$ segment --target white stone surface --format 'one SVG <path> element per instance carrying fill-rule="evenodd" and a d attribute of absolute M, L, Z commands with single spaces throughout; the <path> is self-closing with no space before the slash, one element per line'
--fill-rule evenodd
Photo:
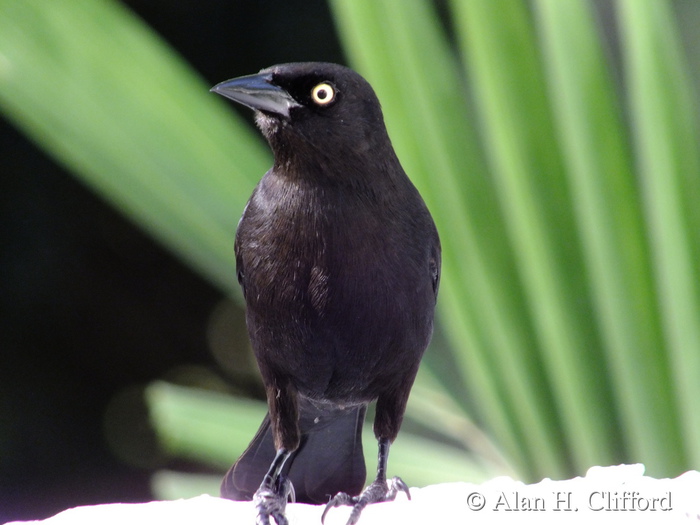
<path fill-rule="evenodd" d="M 644 476 L 644 465 L 623 465 L 614 467 L 593 467 L 582 477 L 560 481 L 544 480 L 530 486 L 503 476 L 480 485 L 465 483 L 451 483 L 411 489 L 412 501 L 400 493 L 395 502 L 371 505 L 364 510 L 359 525 L 413 524 L 430 525 L 467 524 L 472 525 L 535 522 L 539 524 L 617 524 L 621 523 L 650 524 L 700 524 L 700 472 L 692 471 L 673 479 L 656 479 Z M 200 496 L 191 499 L 133 504 L 110 504 L 72 508 L 42 521 L 12 523 L 41 523 L 47 525 L 144 525 L 153 523 L 172 525 L 220 525 L 255 524 L 255 513 L 251 503 L 230 501 L 208 496 Z M 290 503 L 286 508 L 290 525 L 319 524 L 323 507 Z M 344 525 L 350 508 L 330 509 L 325 525 Z"/>

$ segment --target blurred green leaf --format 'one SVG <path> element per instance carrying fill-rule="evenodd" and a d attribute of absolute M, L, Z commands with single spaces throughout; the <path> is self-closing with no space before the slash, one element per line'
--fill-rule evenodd
<path fill-rule="evenodd" d="M 635 150 L 649 239 L 652 244 L 651 261 L 654 267 L 655 285 L 666 352 L 659 352 L 659 361 L 667 375 L 665 383 L 656 392 L 661 395 L 658 410 L 667 410 L 674 416 L 674 431 L 679 426 L 683 439 L 675 439 L 677 458 L 674 467 L 680 469 L 689 462 L 686 453 L 694 466 L 700 465 L 700 381 L 700 212 L 698 205 L 700 194 L 700 138 L 697 127 L 698 106 L 681 53 L 680 40 L 675 30 L 669 3 L 662 1 L 633 1 L 619 0 L 619 6 L 626 79 L 629 86 L 629 101 Z M 649 443 L 648 448 L 667 450 L 666 443 Z M 664 456 L 657 452 L 663 465 Z M 667 371 L 670 361 L 671 373 Z"/>
<path fill-rule="evenodd" d="M 146 399 L 151 416 L 151 421 L 159 436 L 166 450 L 173 454 L 206 462 L 212 466 L 227 469 L 246 448 L 260 425 L 266 412 L 266 405 L 261 402 L 238 398 L 232 400 L 230 396 L 205 390 L 182 387 L 162 382 L 154 382 L 147 388 Z"/>
<path fill-rule="evenodd" d="M 590 319 L 591 307 L 586 291 L 586 274 L 569 203 L 573 197 L 565 181 L 561 157 L 553 127 L 541 57 L 537 52 L 534 27 L 526 5 L 521 2 L 493 2 L 476 0 L 468 3 L 454 2 L 462 48 L 474 86 L 486 143 L 494 176 L 499 183 L 499 193 L 525 295 L 533 314 L 532 321 L 541 358 L 554 399 L 553 407 L 568 445 L 569 454 L 579 470 L 590 464 L 607 464 L 613 460 L 614 419 L 611 412 L 601 408 L 612 404 L 607 385 L 599 380 L 604 371 L 599 354 L 601 345 L 595 331 L 587 329 L 581 319 Z"/>
<path fill-rule="evenodd" d="M 561 142 L 569 183 L 577 196 L 572 202 L 593 291 L 596 320 L 601 330 L 612 387 L 620 404 L 620 416 L 625 441 L 635 456 L 647 458 L 647 467 L 660 470 L 666 467 L 680 468 L 680 452 L 675 446 L 678 441 L 678 414 L 674 412 L 668 367 L 664 353 L 658 351 L 663 346 L 653 288 L 653 282 L 639 192 L 635 180 L 633 159 L 630 151 L 628 131 L 624 128 L 620 101 L 605 59 L 601 36 L 595 27 L 593 9 L 589 3 L 573 0 L 565 4 L 550 0 L 541 0 L 535 3 L 543 37 L 541 47 L 546 62 L 549 92 L 553 105 L 555 122 Z"/>
<path fill-rule="evenodd" d="M 233 272 L 234 261 L 232 240 L 238 218 L 257 179 L 270 166 L 269 153 L 247 124 L 238 121 L 202 80 L 138 19 L 116 2 L 101 0 L 82 2 L 71 0 L 5 0 L 0 3 L 0 108 L 25 132 L 84 181 L 222 289 L 239 295 Z"/>
<path fill-rule="evenodd" d="M 212 496 L 218 497 L 220 493 L 221 475 L 210 475 L 186 473 L 167 470 L 159 470 L 151 477 L 151 489 L 154 495 L 157 500 L 174 500 L 184 498 L 190 498 L 205 494 Z"/>

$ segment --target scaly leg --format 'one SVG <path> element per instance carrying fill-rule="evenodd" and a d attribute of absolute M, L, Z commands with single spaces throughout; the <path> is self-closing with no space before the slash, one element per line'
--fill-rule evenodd
<path fill-rule="evenodd" d="M 291 494 L 293 502 L 293 488 L 291 483 L 282 472 L 285 462 L 291 457 L 292 453 L 283 448 L 278 450 L 275 458 L 272 463 L 259 488 L 253 497 L 253 501 L 257 511 L 256 525 L 270 525 L 270 516 L 274 519 L 278 525 L 289 525 L 284 513 L 288 499 Z"/>

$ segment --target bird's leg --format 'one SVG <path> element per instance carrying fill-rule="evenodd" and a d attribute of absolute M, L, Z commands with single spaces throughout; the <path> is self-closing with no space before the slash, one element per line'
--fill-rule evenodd
<path fill-rule="evenodd" d="M 278 525 L 289 525 L 284 513 L 287 501 L 291 494 L 293 500 L 294 491 L 291 483 L 283 472 L 286 461 L 291 457 L 292 453 L 281 447 L 277 452 L 276 456 L 264 478 L 262 483 L 252 499 L 257 510 L 256 525 L 270 525 L 270 516 L 274 519 Z"/>
<path fill-rule="evenodd" d="M 277 452 L 260 486 L 252 498 L 257 511 L 256 525 L 270 525 L 270 516 L 274 519 L 278 525 L 289 525 L 284 513 L 288 497 L 293 494 L 293 487 L 287 476 L 290 467 L 299 445 L 299 440 L 297 393 L 288 382 L 282 385 L 277 380 L 267 378 L 266 385 L 269 412 L 273 437 Z"/>
<path fill-rule="evenodd" d="M 358 496 L 351 496 L 346 493 L 342 492 L 333 497 L 326 506 L 322 515 L 322 524 L 326 515 L 330 508 L 345 505 L 353 506 L 347 525 L 352 525 L 356 524 L 363 509 L 369 504 L 388 501 L 393 501 L 399 491 L 404 491 L 410 500 L 410 493 L 407 485 L 398 477 L 393 477 L 388 483 L 386 477 L 387 465 L 390 445 L 391 441 L 387 438 L 379 438 L 378 466 L 376 479 Z"/>

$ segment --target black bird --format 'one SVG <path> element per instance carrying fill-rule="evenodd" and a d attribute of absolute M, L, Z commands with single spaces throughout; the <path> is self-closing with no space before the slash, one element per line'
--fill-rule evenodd
<path fill-rule="evenodd" d="M 409 394 L 423 354 L 431 338 L 442 256 L 438 234 L 427 207 L 402 168 L 389 139 L 378 100 L 371 86 L 359 75 L 346 67 L 325 63 L 293 63 L 270 67 L 252 75 L 220 83 L 211 90 L 255 110 L 256 121 L 274 152 L 274 164 L 257 185 L 239 222 L 235 243 L 237 276 L 245 297 L 247 328 L 266 390 L 269 412 L 249 447 L 229 471 L 222 484 L 222 497 L 238 500 L 255 500 L 259 524 L 268 524 L 272 516 L 279 525 L 287 524 L 284 508 L 292 491 L 300 502 L 327 503 L 324 515 L 332 506 L 353 505 L 349 524 L 355 523 L 366 504 L 394 499 L 399 490 L 409 491 L 400 478 L 386 479 L 389 447 L 399 432 Z M 363 491 L 366 474 L 360 434 L 368 404 L 376 399 L 374 431 L 380 445 L 376 480 Z"/>

